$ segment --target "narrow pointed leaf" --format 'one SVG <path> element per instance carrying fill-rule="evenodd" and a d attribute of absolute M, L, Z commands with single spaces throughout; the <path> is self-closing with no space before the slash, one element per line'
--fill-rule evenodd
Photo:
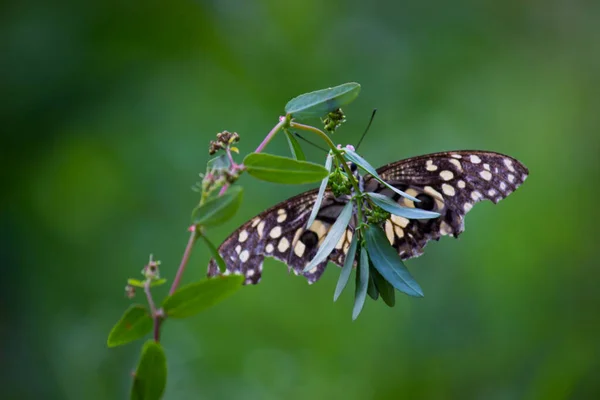
<path fill-rule="evenodd" d="M 352 319 L 356 320 L 363 308 L 367 293 L 369 280 L 369 260 L 368 253 L 366 248 L 362 247 L 360 253 L 360 258 L 358 271 L 357 275 L 356 284 L 355 303 L 354 303 Z"/>
<path fill-rule="evenodd" d="M 337 219 L 331 227 L 327 235 L 312 261 L 305 267 L 304 272 L 309 271 L 325 260 L 333 250 L 340 239 L 344 234 L 352 216 L 353 202 L 349 201 L 344 207 Z"/>
<path fill-rule="evenodd" d="M 240 186 L 232 186 L 221 196 L 211 198 L 203 204 L 195 208 L 192 215 L 192 220 L 194 225 L 200 225 L 206 227 L 212 227 L 220 225 L 228 220 L 235 215 L 241 204 L 243 195 L 243 188 Z"/>
<path fill-rule="evenodd" d="M 395 215 L 410 219 L 425 219 L 436 218 L 440 216 L 440 214 L 436 212 L 428 211 L 415 208 L 402 207 L 390 198 L 379 193 L 368 192 L 366 193 L 376 205 L 382 208 L 382 209 Z"/>
<path fill-rule="evenodd" d="M 305 161 L 306 157 L 304 153 L 300 144 L 293 134 L 291 133 L 286 129 L 284 129 L 284 132 L 286 136 L 290 149 L 290 151 L 295 160 Z"/>
<path fill-rule="evenodd" d="M 240 289 L 245 277 L 241 275 L 230 275 L 228 276 L 219 276 L 202 280 L 202 281 L 186 285 L 176 291 L 163 302 L 163 308 L 168 317 L 179 318 L 187 317 L 198 313 L 212 306 L 228 297 L 235 292 Z"/>
<path fill-rule="evenodd" d="M 138 339 L 146 335 L 152 331 L 153 325 L 153 321 L 147 308 L 141 305 L 132 305 L 124 314 L 120 320 L 115 324 L 110 333 L 107 342 L 108 347 L 114 347 L 125 344 Z"/>
<path fill-rule="evenodd" d="M 148 340 L 143 346 L 141 357 L 134 375 L 133 383 L 130 398 L 133 400 L 157 400 L 161 399 L 166 386 L 167 376 L 167 370 L 166 357 L 163 349 L 161 345 L 153 340 Z"/>
<path fill-rule="evenodd" d="M 395 303 L 395 291 L 393 286 L 383 278 L 379 272 L 371 265 L 370 270 L 370 276 L 372 277 L 376 287 L 381 296 L 382 300 L 390 307 L 394 307 Z"/>
<path fill-rule="evenodd" d="M 200 235 L 200 236 L 206 245 L 209 249 L 213 258 L 216 262 L 221 272 L 225 272 L 226 268 L 226 265 L 223 259 L 219 253 L 218 250 L 214 244 L 204 235 Z"/>
<path fill-rule="evenodd" d="M 369 280 L 368 284 L 367 293 L 374 301 L 378 300 L 379 296 L 379 293 L 374 281 L 373 277 L 370 272 L 371 272 L 371 269 L 369 269 Z"/>
<path fill-rule="evenodd" d="M 354 82 L 350 82 L 334 87 L 303 94 L 289 101 L 285 107 L 285 112 L 292 115 L 295 118 L 303 118 L 322 117 L 328 113 L 348 104 L 354 100 L 358 95 L 360 91 L 360 85 Z"/>
<path fill-rule="evenodd" d="M 328 182 L 329 178 L 329 173 L 331 170 L 333 156 L 330 152 L 326 159 L 325 165 L 325 169 L 326 169 L 328 173 L 326 177 L 321 181 L 321 183 L 316 200 L 308 220 L 306 227 L 308 229 L 313 223 L 320 208 Z"/>
<path fill-rule="evenodd" d="M 338 280 L 335 291 L 334 296 L 334 301 L 338 301 L 337 300 L 346 286 L 352 271 L 353 265 L 355 258 L 357 249 L 358 239 L 358 235 L 354 234 L 350 246 L 346 255 L 345 261 Z"/>
<path fill-rule="evenodd" d="M 290 158 L 260 153 L 250 153 L 244 160 L 244 164 L 249 174 L 258 179 L 275 183 L 292 184 L 299 184 L 317 182 L 328 176 L 328 172 L 323 166 L 311 162 L 294 160 Z"/>
<path fill-rule="evenodd" d="M 386 182 L 379 176 L 374 167 L 368 163 L 365 159 L 352 150 L 346 148 L 344 151 L 344 156 L 347 160 L 352 162 L 365 171 L 373 176 L 373 178 L 400 195 L 406 198 L 415 202 L 419 202 L 421 201 L 396 188 L 392 186 Z"/>
<path fill-rule="evenodd" d="M 390 246 L 385 234 L 379 226 L 369 226 L 365 233 L 365 238 L 367 243 L 367 247 L 373 265 L 382 276 L 393 286 L 400 291 L 412 296 L 423 297 L 423 293 L 421 288 L 408 271 L 394 248 Z"/>

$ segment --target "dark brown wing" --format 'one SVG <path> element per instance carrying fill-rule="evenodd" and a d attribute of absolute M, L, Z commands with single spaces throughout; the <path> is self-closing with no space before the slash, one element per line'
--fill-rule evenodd
<path fill-rule="evenodd" d="M 325 270 L 327 260 L 306 273 L 302 271 L 313 258 L 323 240 L 344 206 L 349 201 L 347 197 L 335 199 L 331 192 L 326 191 L 318 213 L 314 221 L 307 230 L 306 227 L 312 208 L 317 197 L 317 190 L 311 190 L 284 201 L 265 211 L 241 226 L 219 246 L 218 252 L 223 258 L 227 267 L 225 274 L 240 273 L 246 277 L 246 284 L 256 284 L 260 281 L 262 273 L 262 267 L 265 256 L 273 257 L 287 264 L 296 274 L 300 274 L 306 277 L 311 284 L 317 281 Z M 214 276 L 220 273 L 215 261 L 211 259 L 208 270 L 208 276 Z M 344 241 L 350 240 L 351 236 L 347 239 L 341 240 L 338 248 L 348 248 Z"/>
<path fill-rule="evenodd" d="M 524 165 L 515 159 L 499 153 L 482 151 L 452 151 L 430 154 L 411 158 L 386 165 L 378 169 L 378 173 L 385 181 L 419 199 L 419 203 L 403 198 L 373 179 L 367 179 L 364 189 L 382 193 L 396 200 L 402 206 L 419 208 L 438 212 L 442 215 L 438 219 L 422 220 L 409 220 L 393 215 L 383 226 L 390 243 L 396 248 L 403 259 L 420 256 L 428 240 L 437 240 L 444 235 L 458 236 L 464 229 L 464 218 L 476 202 L 487 200 L 497 203 L 506 197 L 520 186 L 528 176 L 528 170 Z"/>

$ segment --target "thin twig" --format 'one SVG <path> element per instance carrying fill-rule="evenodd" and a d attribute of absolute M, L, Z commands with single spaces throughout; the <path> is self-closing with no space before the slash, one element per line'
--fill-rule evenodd
<path fill-rule="evenodd" d="M 278 124 L 276 124 L 257 148 L 255 151 L 256 153 L 260 153 L 266 146 L 274 136 L 287 122 L 286 117 L 280 115 Z"/>
<path fill-rule="evenodd" d="M 178 287 L 181 280 L 191 253 L 192 249 L 197 237 L 197 233 L 196 232 L 195 227 L 192 227 L 190 236 L 177 272 L 169 292 L 169 295 L 172 295 Z"/>

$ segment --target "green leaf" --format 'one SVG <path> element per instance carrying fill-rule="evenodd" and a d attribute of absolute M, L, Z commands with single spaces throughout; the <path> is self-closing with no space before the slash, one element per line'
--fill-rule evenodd
<path fill-rule="evenodd" d="M 218 250 L 214 244 L 204 235 L 200 235 L 200 236 L 205 243 L 211 253 L 212 256 L 215 260 L 221 272 L 225 272 L 226 270 L 226 265 L 223 259 L 219 253 Z"/>
<path fill-rule="evenodd" d="M 371 165 L 364 159 L 351 149 L 345 148 L 344 151 L 344 156 L 347 160 L 352 162 L 365 171 L 370 174 L 378 181 L 395 192 L 404 197 L 415 202 L 419 202 L 421 201 L 396 188 L 392 186 L 382 179 L 377 173 L 374 167 Z"/>
<path fill-rule="evenodd" d="M 208 171 L 219 170 L 228 170 L 231 166 L 231 162 L 228 156 L 224 154 L 220 155 L 220 156 L 210 159 L 207 164 L 207 169 Z"/>
<path fill-rule="evenodd" d="M 321 182 L 317 197 L 313 206 L 313 208 L 307 222 L 306 229 L 309 229 L 312 224 L 313 223 L 320 208 L 328 182 L 329 178 L 329 174 L 332 164 L 333 156 L 330 152 L 326 158 L 325 167 L 326 171 L 327 169 L 328 174 Z"/>
<path fill-rule="evenodd" d="M 286 129 L 284 129 L 284 132 L 286 136 L 290 149 L 290 151 L 295 160 L 305 161 L 306 157 L 304 153 L 300 144 L 293 134 Z"/>
<path fill-rule="evenodd" d="M 360 313 L 364 305 L 367 293 L 368 286 L 369 280 L 369 260 L 368 253 L 366 248 L 362 247 L 360 253 L 359 270 L 357 274 L 356 284 L 355 303 L 354 303 L 352 319 L 356 320 Z"/>
<path fill-rule="evenodd" d="M 158 343 L 152 340 L 148 340 L 142 349 L 141 357 L 134 376 L 130 399 L 135 400 L 160 400 L 166 387 L 167 375 L 167 369 L 166 358 L 162 346 Z"/>
<path fill-rule="evenodd" d="M 325 261 L 336 245 L 344 234 L 352 216 L 353 202 L 349 201 L 344 207 L 336 220 L 330 229 L 322 244 L 314 257 L 309 264 L 305 267 L 304 272 L 308 272 L 322 262 Z"/>
<path fill-rule="evenodd" d="M 381 296 L 382 300 L 390 307 L 393 307 L 395 304 L 395 291 L 393 286 L 381 276 L 381 275 L 371 264 L 370 271 L 370 276 L 372 277 L 376 287 Z"/>
<path fill-rule="evenodd" d="M 211 198 L 203 204 L 195 208 L 192 215 L 192 220 L 194 225 L 200 225 L 204 227 L 212 227 L 220 225 L 228 220 L 235 215 L 242 201 L 243 189 L 241 186 L 231 186 L 222 196 Z"/>
<path fill-rule="evenodd" d="M 350 246 L 346 255 L 345 261 L 338 280 L 335 291 L 334 296 L 334 301 L 338 301 L 337 300 L 346 286 L 353 267 L 353 265 L 357 249 L 358 238 L 358 234 L 354 234 Z"/>
<path fill-rule="evenodd" d="M 109 334 L 107 342 L 108 347 L 114 347 L 126 344 L 142 337 L 151 332 L 153 327 L 153 320 L 146 307 L 139 305 L 132 305 L 124 314 L 120 320 L 115 325 Z"/>
<path fill-rule="evenodd" d="M 428 219 L 440 217 L 440 214 L 436 212 L 428 211 L 415 208 L 402 207 L 390 198 L 382 194 L 371 192 L 366 192 L 366 193 L 376 205 L 382 208 L 382 209 L 395 215 L 410 219 Z"/>
<path fill-rule="evenodd" d="M 142 281 L 135 279 L 128 279 L 128 284 L 135 287 L 144 289 L 145 285 L 144 281 Z M 167 279 L 161 278 L 162 279 L 155 280 L 150 283 L 150 287 L 153 287 L 162 285 L 167 282 Z"/>
<path fill-rule="evenodd" d="M 241 288 L 245 277 L 241 275 L 230 275 L 228 276 L 219 276 L 212 278 L 205 279 L 201 281 L 183 286 L 170 296 L 167 297 L 163 303 L 163 308 L 168 317 L 179 318 L 187 317 L 198 313 L 212 306 L 228 297 Z"/>
<path fill-rule="evenodd" d="M 323 166 L 310 162 L 304 161 L 300 161 L 290 158 L 260 153 L 252 153 L 244 158 L 244 164 L 249 174 L 258 179 L 275 183 L 292 184 L 300 184 L 318 182 L 327 176 L 328 172 Z"/>
<path fill-rule="evenodd" d="M 358 96 L 361 87 L 358 83 L 350 82 L 334 87 L 303 94 L 291 100 L 286 104 L 285 109 L 286 113 L 291 115 L 295 118 L 302 118 L 321 117 L 337 109 L 350 103 Z"/>
<path fill-rule="evenodd" d="M 370 272 L 371 272 L 371 269 L 369 269 L 369 280 L 368 284 L 367 293 L 374 301 L 378 300 L 379 296 L 379 293 L 374 281 L 373 277 Z"/>
<path fill-rule="evenodd" d="M 167 281 L 167 279 L 163 278 L 155 280 L 154 280 L 150 283 L 150 287 L 153 287 L 162 285 L 166 283 Z"/>
<path fill-rule="evenodd" d="M 142 281 L 135 279 L 128 279 L 127 284 L 128 282 L 128 285 L 143 289 L 145 287 L 144 285 L 144 281 Z"/>
<path fill-rule="evenodd" d="M 408 271 L 394 248 L 390 246 L 385 234 L 379 226 L 369 226 L 365 231 L 365 237 L 370 257 L 373 265 L 382 276 L 398 290 L 412 296 L 423 297 L 423 293 L 421 288 Z"/>

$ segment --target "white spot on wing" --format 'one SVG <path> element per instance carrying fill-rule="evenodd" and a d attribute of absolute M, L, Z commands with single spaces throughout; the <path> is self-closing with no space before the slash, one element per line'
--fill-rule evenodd
<path fill-rule="evenodd" d="M 445 183 L 442 185 L 442 189 L 443 193 L 449 196 L 454 196 L 455 194 L 455 188 L 450 185 Z"/>
<path fill-rule="evenodd" d="M 465 203 L 463 207 L 465 212 L 466 213 L 470 211 L 472 209 L 473 205 L 474 204 L 469 203 Z"/>
<path fill-rule="evenodd" d="M 446 181 L 447 181 L 451 180 L 454 176 L 454 175 L 451 171 L 447 170 L 444 170 L 440 172 L 440 176 Z"/>
<path fill-rule="evenodd" d="M 457 185 L 460 189 L 464 189 L 466 186 L 465 182 L 463 180 L 459 180 L 457 183 Z"/>
<path fill-rule="evenodd" d="M 435 171 L 439 168 L 437 166 L 433 164 L 433 160 L 427 160 L 426 163 L 426 169 L 429 171 Z"/>
<path fill-rule="evenodd" d="M 457 154 L 451 154 L 451 158 L 452 157 L 456 159 L 461 159 L 462 157 L 461 155 Z"/>
<path fill-rule="evenodd" d="M 248 250 L 243 250 L 240 255 L 240 259 L 242 262 L 246 262 L 249 258 L 250 254 Z"/>
<path fill-rule="evenodd" d="M 277 247 L 277 248 L 279 252 L 285 252 L 289 247 L 289 242 L 287 238 L 283 237 L 284 238 L 281 238 Z"/>
<path fill-rule="evenodd" d="M 258 225 L 257 230 L 260 239 L 261 238 L 263 237 L 265 222 L 263 219 Z"/>
<path fill-rule="evenodd" d="M 386 236 L 391 245 L 393 245 L 394 241 L 394 235 L 393 226 L 392 224 L 388 219 L 385 223 L 385 230 Z"/>
<path fill-rule="evenodd" d="M 509 181 L 509 182 L 514 183 L 515 177 L 513 174 L 508 174 L 507 177 Z"/>
<path fill-rule="evenodd" d="M 272 253 L 274 249 L 274 248 L 273 244 L 270 243 L 266 245 L 265 250 L 268 253 Z"/>
<path fill-rule="evenodd" d="M 273 238 L 277 238 L 281 236 L 282 231 L 280 226 L 274 226 L 276 227 L 272 228 L 269 234 L 270 237 Z"/>
<path fill-rule="evenodd" d="M 448 161 L 452 164 L 455 165 L 459 172 L 462 172 L 462 166 L 460 162 L 457 159 L 453 158 L 452 158 Z"/>
<path fill-rule="evenodd" d="M 302 257 L 304 253 L 306 247 L 304 243 L 300 241 L 298 241 L 295 246 L 294 248 L 294 252 L 298 257 Z"/>
<path fill-rule="evenodd" d="M 471 194 L 471 199 L 472 197 L 473 201 L 477 201 L 483 197 L 479 191 L 473 191 Z"/>
<path fill-rule="evenodd" d="M 451 235 L 452 233 L 452 228 L 444 221 L 442 221 L 440 225 L 440 233 L 443 235 Z"/>
<path fill-rule="evenodd" d="M 239 234 L 238 239 L 238 241 L 242 243 L 247 240 L 248 236 L 248 232 L 246 230 L 242 230 Z"/>
<path fill-rule="evenodd" d="M 484 170 L 480 172 L 480 176 L 484 179 L 488 181 L 490 181 L 492 177 L 492 176 L 491 172 L 487 171 L 488 170 Z"/>
<path fill-rule="evenodd" d="M 514 172 L 515 172 L 514 166 L 513 165 L 512 160 L 506 158 L 503 160 L 505 165 L 508 169 L 509 171 Z"/>
<path fill-rule="evenodd" d="M 477 164 L 481 162 L 481 159 L 476 155 L 472 155 L 470 156 L 470 160 L 473 164 Z"/>
<path fill-rule="evenodd" d="M 241 245 L 237 245 L 235 248 L 236 253 L 239 255 L 241 251 Z"/>
<path fill-rule="evenodd" d="M 394 224 L 404 228 L 408 225 L 410 221 L 406 218 L 395 215 L 391 215 L 391 219 Z"/>

